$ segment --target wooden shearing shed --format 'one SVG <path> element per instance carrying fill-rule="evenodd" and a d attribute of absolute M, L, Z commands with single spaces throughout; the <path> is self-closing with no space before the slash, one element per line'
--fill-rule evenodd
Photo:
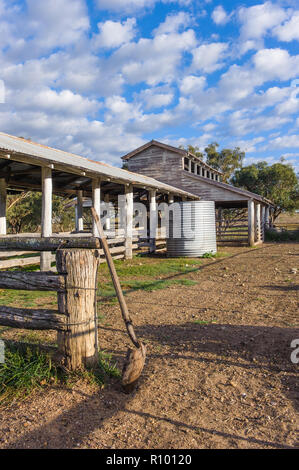
<path fill-rule="evenodd" d="M 270 223 L 270 212 L 273 207 L 273 203 L 259 195 L 223 182 L 221 181 L 222 173 L 209 166 L 197 156 L 185 150 L 153 140 L 122 157 L 128 170 L 137 173 L 156 179 L 198 196 L 204 201 L 214 201 L 218 216 L 218 224 L 221 228 L 221 215 L 222 209 L 247 209 L 247 219 L 241 219 L 239 225 L 228 231 L 229 235 L 223 241 L 246 241 L 251 246 L 262 242 L 264 238 L 264 230 Z M 224 238 L 220 228 L 218 242 Z"/>
<path fill-rule="evenodd" d="M 93 206 L 100 214 L 102 201 L 117 201 L 118 195 L 123 195 L 125 202 L 125 229 L 122 242 L 124 246 L 115 248 L 115 253 L 119 253 L 119 257 L 131 258 L 133 247 L 133 205 L 134 201 L 146 198 L 148 203 L 149 219 L 152 224 L 151 233 L 156 233 L 157 207 L 158 201 L 162 200 L 166 201 L 199 200 L 198 196 L 168 184 L 140 174 L 127 171 L 107 164 L 92 160 L 60 150 L 52 148 L 21 138 L 0 133 L 0 238 L 5 237 L 4 245 L 8 246 L 7 250 L 17 250 L 17 244 L 10 240 L 15 235 L 7 235 L 6 222 L 6 204 L 7 194 L 29 190 L 42 192 L 41 233 L 33 235 L 45 237 L 61 236 L 61 234 L 53 234 L 52 225 L 52 194 L 67 196 L 77 199 L 77 228 L 80 233 L 71 236 L 82 236 L 82 211 L 84 198 L 90 198 Z M 41 252 L 41 270 L 46 271 L 50 269 L 51 263 L 51 252 Z M 98 237 L 97 225 L 94 223 L 89 236 Z M 151 245 L 151 251 L 155 250 L 156 241 L 154 237 L 147 242 Z"/>

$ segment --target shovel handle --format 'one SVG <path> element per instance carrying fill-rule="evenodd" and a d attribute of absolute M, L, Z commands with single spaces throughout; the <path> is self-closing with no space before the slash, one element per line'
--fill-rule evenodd
<path fill-rule="evenodd" d="M 135 347 L 140 348 L 141 344 L 138 340 L 136 336 L 126 303 L 115 267 L 109 248 L 105 234 L 99 217 L 93 206 L 91 209 L 93 218 L 94 218 L 99 234 L 100 241 L 105 255 L 110 272 L 113 283 L 118 299 L 123 319 L 128 333 L 131 340 Z"/>

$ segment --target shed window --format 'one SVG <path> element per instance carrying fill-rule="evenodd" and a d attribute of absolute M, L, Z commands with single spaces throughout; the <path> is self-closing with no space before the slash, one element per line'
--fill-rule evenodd
<path fill-rule="evenodd" d="M 206 169 L 202 168 L 202 175 L 204 178 L 205 174 L 205 170 Z"/>
<path fill-rule="evenodd" d="M 199 166 L 197 166 L 197 175 L 201 175 L 201 167 Z"/>
<path fill-rule="evenodd" d="M 191 162 L 191 172 L 194 173 L 195 171 L 195 166 L 194 162 Z"/>
<path fill-rule="evenodd" d="M 189 160 L 186 156 L 184 159 L 184 169 L 188 171 L 189 169 Z"/>

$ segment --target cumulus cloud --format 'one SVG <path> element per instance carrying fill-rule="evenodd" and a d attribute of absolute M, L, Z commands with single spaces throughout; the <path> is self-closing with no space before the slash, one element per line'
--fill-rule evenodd
<path fill-rule="evenodd" d="M 210 73 L 222 68 L 224 64 L 223 59 L 228 49 L 228 43 L 216 42 L 215 43 L 205 44 L 200 46 L 192 51 L 193 55 L 192 69 L 195 70 L 202 71 L 206 73 Z"/>
<path fill-rule="evenodd" d="M 113 21 L 109 20 L 103 23 L 98 23 L 98 27 L 99 33 L 93 36 L 93 46 L 96 48 L 115 48 L 121 46 L 121 45 L 131 41 L 135 35 L 136 18 L 128 18 L 126 21 L 122 22 Z"/>
<path fill-rule="evenodd" d="M 287 12 L 282 8 L 277 5 L 268 1 L 263 4 L 261 4 L 246 8 L 247 7 L 241 7 L 238 12 L 238 17 L 241 24 L 241 36 L 245 39 L 260 38 L 264 36 L 267 32 L 277 25 L 278 25 L 287 18 Z"/>
<path fill-rule="evenodd" d="M 287 135 L 281 136 L 269 141 L 268 145 L 264 147 L 267 149 L 270 148 L 278 149 L 287 148 L 298 148 L 299 146 L 299 136 L 298 134 L 294 134 L 292 135 Z"/>
<path fill-rule="evenodd" d="M 184 30 L 185 28 L 191 24 L 191 17 L 188 13 L 181 11 L 180 13 L 174 14 L 167 15 L 167 16 L 164 22 L 160 24 L 158 28 L 152 32 L 156 35 L 168 33 L 176 33 L 182 26 Z"/>
<path fill-rule="evenodd" d="M 101 10 L 106 10 L 121 13 L 128 13 L 137 12 L 145 9 L 150 8 L 160 1 L 166 4 L 177 4 L 181 6 L 187 6 L 191 4 L 193 0 L 97 0 L 96 3 L 97 7 Z"/>
<path fill-rule="evenodd" d="M 230 17 L 221 5 L 219 5 L 213 10 L 212 14 L 212 18 L 215 24 L 219 25 L 223 25 L 227 23 L 229 21 Z"/>
<path fill-rule="evenodd" d="M 152 88 L 148 88 L 140 92 L 136 97 L 137 100 L 141 100 L 144 103 L 145 109 L 155 109 L 168 106 L 172 103 L 174 96 L 172 89 L 168 87 L 156 87 Z"/>
<path fill-rule="evenodd" d="M 202 92 L 204 87 L 206 86 L 206 78 L 203 76 L 199 76 L 189 75 L 184 77 L 181 81 L 180 86 L 180 90 L 184 95 L 188 95 L 192 94 L 194 97 L 198 92 Z"/>
<path fill-rule="evenodd" d="M 190 51 L 196 45 L 196 38 L 193 30 L 188 30 L 181 33 L 165 34 L 158 34 L 152 39 L 142 38 L 136 43 L 131 43 L 123 46 L 115 52 L 109 61 L 108 66 L 118 68 L 120 68 L 123 75 L 130 84 L 134 84 L 143 81 L 151 85 L 156 85 L 161 82 L 168 83 L 172 82 L 176 77 L 176 71 L 181 63 L 182 55 L 185 51 Z"/>
<path fill-rule="evenodd" d="M 237 16 L 241 25 L 240 32 L 240 39 L 241 43 L 240 48 L 241 54 L 253 49 L 258 49 L 263 47 L 263 41 L 266 34 L 270 33 L 273 28 L 279 25 L 289 17 L 286 10 L 277 5 L 267 1 L 267 2 L 249 7 L 243 7 L 239 8 Z"/>
<path fill-rule="evenodd" d="M 281 41 L 289 42 L 295 40 L 299 40 L 299 11 L 296 11 L 289 20 L 278 26 L 273 29 L 273 34 Z"/>

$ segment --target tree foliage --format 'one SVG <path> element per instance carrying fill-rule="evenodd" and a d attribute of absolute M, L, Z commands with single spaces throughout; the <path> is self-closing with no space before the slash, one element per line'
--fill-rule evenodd
<path fill-rule="evenodd" d="M 27 191 L 20 194 L 8 196 L 7 207 L 7 214 L 8 232 L 15 233 L 26 232 L 31 233 L 40 231 L 41 223 L 42 201 L 42 195 L 38 192 Z M 53 195 L 53 227 L 54 231 L 66 231 L 74 229 L 74 208 L 65 208 L 66 201 L 63 197 Z"/>
<path fill-rule="evenodd" d="M 206 147 L 203 154 L 198 147 L 189 145 L 188 147 L 188 151 L 193 154 L 205 161 L 210 166 L 215 169 L 223 172 L 223 176 L 222 178 L 224 182 L 228 182 L 232 176 L 236 169 L 241 168 L 245 156 L 245 152 L 241 151 L 239 147 L 232 149 L 225 148 L 221 150 L 218 150 L 219 146 L 218 142 L 213 142 Z"/>
<path fill-rule="evenodd" d="M 265 162 L 260 162 L 237 170 L 232 179 L 232 184 L 260 195 L 272 201 L 276 205 L 274 213 L 274 220 L 278 217 L 281 212 L 287 212 L 292 213 L 299 208 L 299 186 L 298 179 L 294 170 L 291 165 L 281 162 L 269 165 Z"/>
<path fill-rule="evenodd" d="M 224 182 L 228 182 L 232 176 L 236 169 L 241 168 L 245 157 L 245 152 L 241 151 L 239 147 L 232 149 L 225 148 L 219 151 L 219 144 L 215 142 L 208 145 L 205 149 L 206 159 L 206 163 L 212 167 L 223 172 L 223 176 L 222 178 Z"/>

